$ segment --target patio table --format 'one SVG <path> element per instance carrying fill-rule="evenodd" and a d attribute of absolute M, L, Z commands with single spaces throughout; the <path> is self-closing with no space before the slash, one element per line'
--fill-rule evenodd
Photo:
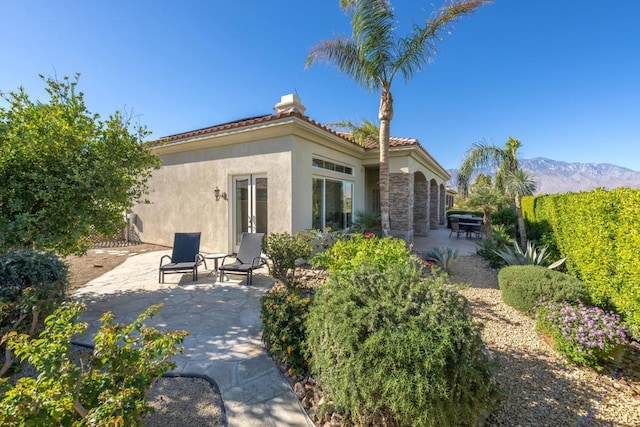
<path fill-rule="evenodd" d="M 214 262 L 214 269 L 209 271 L 208 276 L 212 275 L 217 274 L 219 265 L 218 264 L 220 259 L 221 259 L 229 255 L 226 253 L 207 253 L 202 255 L 205 261 L 205 269 L 208 270 L 206 263 L 206 260 L 213 260 Z"/>

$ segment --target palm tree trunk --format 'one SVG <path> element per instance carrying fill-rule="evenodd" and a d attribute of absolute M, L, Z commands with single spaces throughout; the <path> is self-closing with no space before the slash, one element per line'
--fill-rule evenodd
<path fill-rule="evenodd" d="M 520 237 L 520 247 L 524 250 L 527 244 L 527 240 L 526 229 L 521 206 L 521 196 L 517 193 L 515 196 L 515 208 L 517 219 L 518 226 L 518 230 Z"/>
<path fill-rule="evenodd" d="M 393 100 L 389 85 L 384 85 L 381 95 L 379 114 L 380 123 L 379 146 L 380 155 L 379 174 L 380 200 L 381 220 L 381 224 L 383 236 L 388 237 L 390 230 L 390 215 L 389 192 L 389 158 L 390 122 L 393 117 Z"/>
<path fill-rule="evenodd" d="M 491 208 L 487 206 L 484 206 L 482 210 L 483 210 L 483 219 L 484 231 L 485 235 L 489 238 L 491 237 L 493 232 L 492 228 L 491 213 Z"/>

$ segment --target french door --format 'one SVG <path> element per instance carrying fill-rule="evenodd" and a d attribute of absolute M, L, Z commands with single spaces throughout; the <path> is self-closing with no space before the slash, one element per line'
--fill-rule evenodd
<path fill-rule="evenodd" d="M 266 175 L 245 175 L 241 176 L 235 176 L 233 180 L 233 201 L 234 229 L 233 242 L 235 250 L 237 251 L 242 237 L 242 232 L 259 233 L 267 233 L 267 215 L 268 209 L 267 179 Z"/>

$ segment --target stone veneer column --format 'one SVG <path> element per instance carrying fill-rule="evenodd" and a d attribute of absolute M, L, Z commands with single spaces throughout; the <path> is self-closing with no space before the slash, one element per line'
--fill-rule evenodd
<path fill-rule="evenodd" d="M 439 222 L 440 226 L 445 224 L 446 210 L 446 188 L 442 183 L 439 187 L 440 195 L 439 218 Z"/>
<path fill-rule="evenodd" d="M 402 235 L 408 241 L 412 241 L 413 237 L 413 208 L 414 202 L 413 179 L 413 175 L 402 173 L 390 173 L 389 197 L 390 209 L 390 223 L 391 233 L 395 235 Z"/>
<path fill-rule="evenodd" d="M 430 192 L 429 222 L 431 229 L 438 229 L 438 199 L 439 195 L 438 186 L 435 180 L 432 179 L 429 184 Z"/>
<path fill-rule="evenodd" d="M 428 233 L 428 202 L 429 192 L 428 183 L 424 178 L 420 179 L 414 179 L 414 209 L 413 222 L 414 234 L 417 236 L 426 236 Z"/>

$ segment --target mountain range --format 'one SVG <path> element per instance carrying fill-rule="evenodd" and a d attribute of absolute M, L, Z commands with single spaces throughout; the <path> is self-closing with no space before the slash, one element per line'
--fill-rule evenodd
<path fill-rule="evenodd" d="M 599 188 L 611 189 L 621 187 L 640 188 L 640 172 L 610 164 L 588 163 L 575 163 L 553 160 L 539 157 L 532 159 L 520 159 L 520 167 L 531 171 L 534 178 L 538 183 L 538 189 L 536 194 L 547 194 L 571 192 L 587 191 Z M 446 184 L 452 188 L 457 189 L 458 169 L 447 169 L 452 178 Z M 494 176 L 491 170 L 484 170 L 478 172 Z"/>

